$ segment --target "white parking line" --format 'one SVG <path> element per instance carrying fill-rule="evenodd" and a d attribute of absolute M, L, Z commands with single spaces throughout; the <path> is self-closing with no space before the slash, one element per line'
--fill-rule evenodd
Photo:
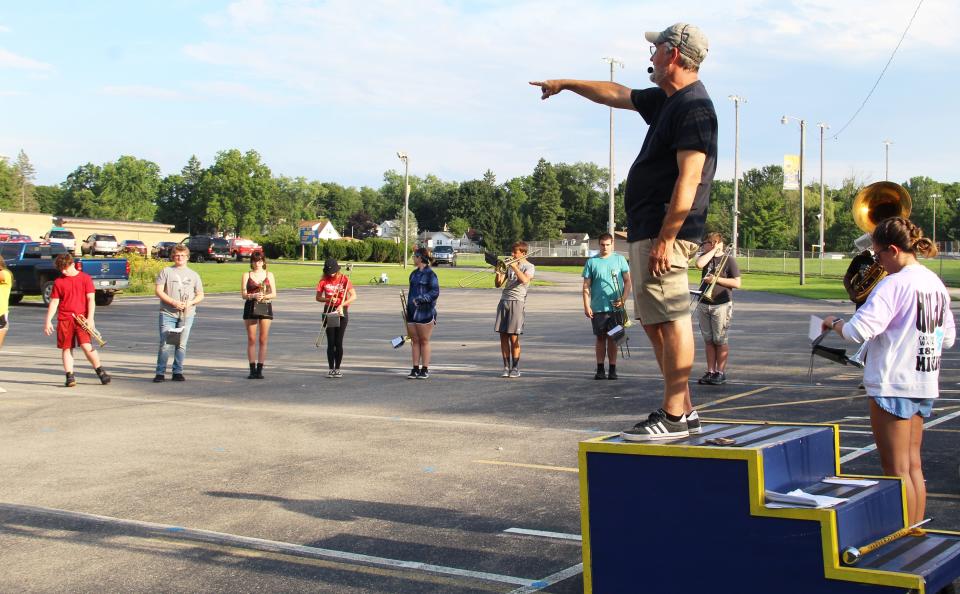
<path fill-rule="evenodd" d="M 513 590 L 508 594 L 526 594 L 538 591 L 564 580 L 579 574 L 583 572 L 583 564 L 581 563 L 565 569 L 561 571 L 546 577 L 530 585 Z"/>
<path fill-rule="evenodd" d="M 435 573 L 521 586 L 532 590 L 522 588 L 516 592 L 534 592 L 563 579 L 557 576 L 574 569 L 570 568 L 541 580 L 537 580 L 404 560 L 400 560 L 322 548 L 182 527 L 57 509 L 17 504 L 0 503 L 0 509 L 74 520 L 83 520 L 146 531 L 165 538 L 201 542 L 310 558 L 321 558 L 345 560 L 377 566 Z"/>
<path fill-rule="evenodd" d="M 841 464 L 860 457 L 876 449 L 876 444 L 870 444 L 840 458 L 840 462 Z M 924 424 L 924 428 L 929 428 L 948 421 L 960 416 L 960 410 L 947 415 Z"/>
<path fill-rule="evenodd" d="M 546 531 L 518 528 L 510 528 L 503 531 L 507 533 L 537 536 L 566 540 L 578 541 L 582 541 L 581 535 L 566 533 L 562 533 Z"/>

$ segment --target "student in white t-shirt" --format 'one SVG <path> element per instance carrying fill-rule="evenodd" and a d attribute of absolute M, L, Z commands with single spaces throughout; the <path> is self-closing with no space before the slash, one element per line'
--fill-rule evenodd
<path fill-rule="evenodd" d="M 956 333 L 949 295 L 941 280 L 931 271 L 917 261 L 917 256 L 934 257 L 938 253 L 935 245 L 923 235 L 922 230 L 907 219 L 896 217 L 879 223 L 872 234 L 873 248 L 877 259 L 888 274 L 875 288 L 867 300 L 847 322 L 830 315 L 824 320 L 823 329 L 832 328 L 845 339 L 858 343 L 869 341 L 870 354 L 864 372 L 864 385 L 870 400 L 871 425 L 884 474 L 903 477 L 906 491 L 909 523 L 914 524 L 922 520 L 925 514 L 926 492 L 920 457 L 924 417 L 931 416 L 934 401 L 938 396 L 938 382 L 942 351 L 954 344 Z"/>

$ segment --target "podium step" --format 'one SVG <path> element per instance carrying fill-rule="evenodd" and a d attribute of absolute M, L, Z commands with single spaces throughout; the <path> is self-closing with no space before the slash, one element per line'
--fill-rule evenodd
<path fill-rule="evenodd" d="M 822 479 L 839 475 L 839 438 L 835 425 L 707 422 L 701 433 L 657 443 L 627 442 L 616 436 L 590 439 L 579 444 L 585 592 L 682 592 L 701 591 L 859 593 L 935 593 L 960 575 L 960 534 L 930 530 L 922 537 L 905 537 L 863 556 L 855 566 L 844 566 L 839 555 L 847 547 L 862 547 L 905 527 L 904 497 L 901 479 L 863 476 L 878 483 L 866 486 L 823 483 Z M 836 507 L 819 509 L 796 507 L 779 509 L 766 507 L 765 491 L 788 492 L 799 488 L 808 493 L 847 499 Z M 727 438 L 722 444 L 708 442 L 719 437 Z"/>

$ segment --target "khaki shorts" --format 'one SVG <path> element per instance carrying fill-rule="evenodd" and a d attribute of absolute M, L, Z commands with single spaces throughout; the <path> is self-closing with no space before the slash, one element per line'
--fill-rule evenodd
<path fill-rule="evenodd" d="M 690 316 L 690 300 L 688 274 L 689 261 L 698 250 L 698 244 L 687 240 L 675 240 L 673 252 L 671 256 L 671 271 L 662 276 L 654 277 L 649 271 L 648 262 L 653 240 L 646 239 L 628 243 L 630 259 L 629 260 L 633 284 L 636 315 L 644 325 L 655 324 L 673 321 Z"/>
<path fill-rule="evenodd" d="M 728 341 L 727 334 L 732 317 L 733 309 L 733 302 L 731 301 L 721 304 L 712 304 L 702 303 L 697 307 L 699 325 L 702 337 L 705 343 L 721 346 L 727 344 Z"/>

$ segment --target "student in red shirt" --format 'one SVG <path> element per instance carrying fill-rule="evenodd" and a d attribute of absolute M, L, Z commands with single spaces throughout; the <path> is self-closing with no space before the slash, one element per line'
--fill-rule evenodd
<path fill-rule="evenodd" d="M 97 352 L 92 347 L 90 334 L 76 322 L 75 316 L 85 316 L 90 327 L 94 327 L 95 291 L 91 276 L 76 269 L 73 257 L 69 252 L 56 256 L 55 265 L 62 275 L 55 280 L 44 326 L 44 333 L 49 336 L 53 333 L 52 319 L 56 313 L 57 319 L 57 345 L 62 351 L 62 359 L 66 377 L 65 386 L 72 387 L 76 385 L 73 369 L 74 365 L 73 348 L 79 346 L 97 374 L 102 384 L 110 384 L 111 378 L 102 367 Z"/>
<path fill-rule="evenodd" d="M 316 290 L 316 301 L 324 304 L 324 317 L 328 319 L 326 324 L 327 354 L 329 369 L 327 377 L 338 379 L 343 377 L 340 367 L 344 353 L 343 344 L 344 337 L 349 317 L 348 312 L 348 307 L 357 297 L 356 291 L 348 276 L 340 272 L 340 266 L 336 259 L 328 258 L 325 263 L 323 270 L 324 275 L 318 283 Z M 329 323 L 329 319 L 333 313 L 339 314 L 338 324 Z"/>

